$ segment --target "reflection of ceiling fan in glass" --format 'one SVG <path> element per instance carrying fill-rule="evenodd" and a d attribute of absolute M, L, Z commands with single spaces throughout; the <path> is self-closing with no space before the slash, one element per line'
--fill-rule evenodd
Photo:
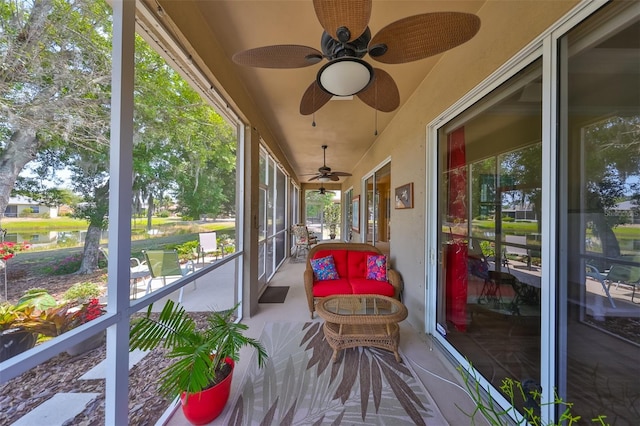
<path fill-rule="evenodd" d="M 338 181 L 340 176 L 352 176 L 350 173 L 337 171 L 333 171 L 330 167 L 326 166 L 326 151 L 327 145 L 322 145 L 323 153 L 323 166 L 319 168 L 317 173 L 314 173 L 315 176 L 309 179 L 309 181 L 317 180 L 320 182 Z"/>
<path fill-rule="evenodd" d="M 382 69 L 374 68 L 361 58 L 368 54 L 374 60 L 389 64 L 401 64 L 423 59 L 446 51 L 464 43 L 474 37 L 480 27 L 480 20 L 476 15 L 458 12 L 444 12 L 426 13 L 407 17 L 391 23 L 380 30 L 373 37 L 368 26 L 372 9 L 372 0 L 313 0 L 316 15 L 324 30 L 320 42 L 322 52 L 312 47 L 290 44 L 259 47 L 239 52 L 233 55 L 233 61 L 241 65 L 254 67 L 284 69 L 289 68 L 300 68 L 316 64 L 325 59 L 329 60 L 319 70 L 315 79 L 302 96 L 299 113 L 309 115 L 317 111 L 334 96 L 357 96 L 366 104 L 379 111 L 390 112 L 399 107 L 399 91 L 393 78 Z"/>

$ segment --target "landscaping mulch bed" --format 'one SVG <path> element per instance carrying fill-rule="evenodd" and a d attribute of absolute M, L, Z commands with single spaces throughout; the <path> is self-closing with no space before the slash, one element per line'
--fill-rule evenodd
<path fill-rule="evenodd" d="M 80 380 L 80 377 L 104 359 L 106 355 L 106 344 L 74 357 L 64 352 L 15 378 L 0 385 L 0 424 L 11 424 L 56 394 L 62 392 L 80 393 L 85 392 L 99 393 L 98 397 L 87 406 L 85 410 L 68 423 L 69 425 L 96 426 L 105 424 L 105 379 Z M 154 425 L 168 408 L 171 401 L 158 395 L 156 379 L 160 373 L 171 361 L 164 357 L 165 349 L 157 348 L 149 353 L 130 370 L 129 383 L 129 425 Z M 208 312 L 189 313 L 200 326 L 205 325 Z"/>
<path fill-rule="evenodd" d="M 79 380 L 79 378 L 105 358 L 107 345 L 102 346 L 74 357 L 63 352 L 25 373 L 0 385 L 0 425 L 11 424 L 59 392 L 94 392 L 100 394 L 85 410 L 68 423 L 74 425 L 104 425 L 105 389 L 105 380 Z M 46 288 L 58 301 L 71 285 L 81 282 L 93 282 L 106 287 L 106 269 L 87 275 L 72 274 L 56 276 L 46 276 L 46 271 L 74 253 L 80 253 L 82 249 L 70 249 L 50 252 L 21 253 L 9 261 L 7 270 L 8 292 L 8 300 L 14 304 L 26 290 L 32 288 Z M 154 425 L 170 405 L 170 401 L 159 396 L 155 379 L 170 361 L 164 358 L 164 349 L 156 349 L 148 354 L 130 370 L 129 387 L 129 425 Z M 199 325 L 204 324 L 208 313 L 190 313 Z M 4 283 L 0 277 L 2 296 L 4 300 Z"/>

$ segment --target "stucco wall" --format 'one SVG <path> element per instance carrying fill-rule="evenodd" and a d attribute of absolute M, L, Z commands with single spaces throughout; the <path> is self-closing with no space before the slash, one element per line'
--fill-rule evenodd
<path fill-rule="evenodd" d="M 488 1 L 478 13 L 482 23 L 480 32 L 468 43 L 441 56 L 439 62 L 406 103 L 353 171 L 353 177 L 345 181 L 343 190 L 353 186 L 355 196 L 361 195 L 360 177 L 370 172 L 386 158 L 391 157 L 391 189 L 410 182 L 414 182 L 414 209 L 391 209 L 391 265 L 402 274 L 405 285 L 404 301 L 409 311 L 408 321 L 418 329 L 425 330 L 425 287 L 437 284 L 426 282 L 425 265 L 425 231 L 426 193 L 427 184 L 436 186 L 436 182 L 427 182 L 426 171 L 426 146 L 437 142 L 427 140 L 427 125 L 531 42 L 578 3 L 577 1 Z M 354 239 L 358 240 L 359 236 L 354 234 Z"/>

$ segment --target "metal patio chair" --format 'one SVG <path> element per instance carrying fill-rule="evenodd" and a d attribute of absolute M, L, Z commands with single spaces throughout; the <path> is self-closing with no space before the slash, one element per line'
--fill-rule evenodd
<path fill-rule="evenodd" d="M 146 261 L 140 261 L 138 258 L 132 257 L 130 259 L 130 284 L 131 298 L 137 298 L 137 289 L 138 283 L 141 279 L 144 285 L 146 283 L 146 279 L 148 276 L 151 280 L 151 273 L 147 264 Z M 108 248 L 104 247 L 100 247 L 99 250 L 104 256 L 108 263 Z"/>
<path fill-rule="evenodd" d="M 180 265 L 178 254 L 176 250 L 143 250 L 142 252 L 145 258 L 151 274 L 151 278 L 147 283 L 147 295 L 151 290 L 151 284 L 154 279 L 161 279 L 165 287 L 167 283 L 167 277 L 183 277 L 195 271 L 195 267 L 192 261 L 188 261 L 185 265 Z M 182 301 L 184 287 L 181 287 L 178 302 L 181 303 Z M 194 280 L 194 288 L 197 286 Z"/>

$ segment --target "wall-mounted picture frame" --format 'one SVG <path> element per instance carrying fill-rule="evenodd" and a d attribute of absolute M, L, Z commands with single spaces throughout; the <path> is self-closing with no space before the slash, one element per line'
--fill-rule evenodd
<path fill-rule="evenodd" d="M 360 232 L 360 196 L 354 196 L 352 200 L 352 218 L 351 229 L 355 232 Z"/>
<path fill-rule="evenodd" d="M 413 183 L 409 183 L 398 187 L 395 190 L 395 209 L 406 209 L 414 207 L 413 202 Z"/>

